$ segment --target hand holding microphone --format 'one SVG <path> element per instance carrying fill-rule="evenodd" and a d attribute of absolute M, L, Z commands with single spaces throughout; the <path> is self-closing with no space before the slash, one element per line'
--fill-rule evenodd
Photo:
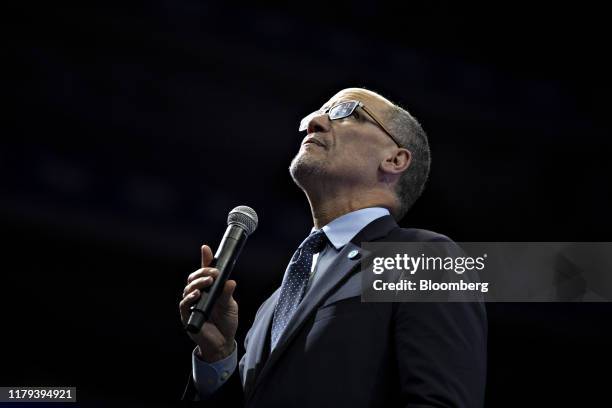
<path fill-rule="evenodd" d="M 232 210 L 228 217 L 228 227 L 213 259 L 211 248 L 206 245 L 202 246 L 202 267 L 189 275 L 180 306 L 181 319 L 192 340 L 198 345 L 200 357 L 207 362 L 214 362 L 229 356 L 233 351 L 235 334 L 238 322 L 238 306 L 232 295 L 237 283 L 228 279 L 232 269 L 248 236 L 254 231 L 257 226 L 258 219 L 254 210 L 245 206 L 239 206 Z"/>

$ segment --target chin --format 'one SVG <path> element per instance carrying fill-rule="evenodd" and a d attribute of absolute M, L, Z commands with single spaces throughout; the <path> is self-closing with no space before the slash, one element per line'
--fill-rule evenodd
<path fill-rule="evenodd" d="M 295 183 L 302 188 L 306 185 L 312 182 L 320 181 L 321 177 L 325 176 L 326 172 L 325 160 L 313 156 L 304 152 L 299 152 L 292 161 L 289 168 L 290 173 Z"/>

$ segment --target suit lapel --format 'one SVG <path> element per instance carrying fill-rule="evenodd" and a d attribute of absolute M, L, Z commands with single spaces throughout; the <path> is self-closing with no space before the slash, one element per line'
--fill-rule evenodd
<path fill-rule="evenodd" d="M 294 315 L 281 336 L 276 347 L 272 352 L 260 373 L 256 377 L 254 386 L 248 394 L 247 399 L 254 393 L 256 388 L 278 360 L 309 317 L 329 295 L 335 291 L 359 266 L 361 261 L 368 258 L 371 253 L 360 248 L 360 243 L 374 240 L 388 234 L 390 230 L 397 226 L 392 217 L 386 216 L 375 220 L 369 224 L 356 235 L 351 242 L 344 246 L 326 270 L 318 271 L 322 275 L 312 286 L 298 307 Z M 265 330 L 258 330 L 256 347 L 254 351 L 259 359 L 261 358 L 266 338 L 261 336 L 269 336 L 269 330 L 275 303 L 274 302 L 260 319 L 264 319 L 260 327 L 265 326 Z M 349 257 L 352 251 L 358 251 L 359 257 Z M 275 296 L 278 297 L 278 289 Z"/>
<path fill-rule="evenodd" d="M 245 395 L 249 394 L 255 380 L 259 375 L 258 371 L 262 369 L 268 356 L 268 351 L 266 347 L 270 331 L 269 330 L 271 323 L 275 306 L 280 292 L 280 287 L 268 298 L 262 307 L 260 313 L 256 318 L 254 322 L 249 335 L 247 352 L 244 357 L 244 365 L 241 372 L 243 387 L 244 385 Z"/>
<path fill-rule="evenodd" d="M 361 249 L 356 245 L 352 243 L 348 243 L 339 253 L 329 267 L 325 271 L 321 271 L 321 277 L 315 282 L 299 305 L 294 315 L 281 336 L 276 347 L 270 357 L 270 362 L 284 351 L 291 339 L 313 311 L 318 307 L 327 296 L 344 281 L 346 277 L 360 265 L 361 258 L 349 259 L 348 254 L 355 250 L 359 251 L 362 257 L 366 257 L 370 253 Z"/>

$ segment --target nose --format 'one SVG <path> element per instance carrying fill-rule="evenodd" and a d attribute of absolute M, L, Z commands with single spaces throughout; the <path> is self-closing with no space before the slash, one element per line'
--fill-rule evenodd
<path fill-rule="evenodd" d="M 326 113 L 322 113 L 312 117 L 308 124 L 307 130 L 307 134 L 318 132 L 327 132 L 330 127 L 330 121 L 329 117 Z"/>

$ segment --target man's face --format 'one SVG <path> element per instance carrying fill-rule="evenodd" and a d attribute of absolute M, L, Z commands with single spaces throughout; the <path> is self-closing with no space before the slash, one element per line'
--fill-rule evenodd
<path fill-rule="evenodd" d="M 395 143 L 363 109 L 357 108 L 351 116 L 331 121 L 327 115 L 319 115 L 313 118 L 308 125 L 307 134 L 304 138 L 297 154 L 291 163 L 290 172 L 295 182 L 302 187 L 314 188 L 328 182 L 341 182 L 350 185 L 372 185 L 377 182 L 378 168 L 388 151 L 396 147 Z M 323 110 L 343 101 L 356 100 L 361 102 L 379 118 L 384 121 L 390 106 L 389 102 L 374 93 L 358 88 L 350 88 L 339 92 L 322 106 Z"/>

